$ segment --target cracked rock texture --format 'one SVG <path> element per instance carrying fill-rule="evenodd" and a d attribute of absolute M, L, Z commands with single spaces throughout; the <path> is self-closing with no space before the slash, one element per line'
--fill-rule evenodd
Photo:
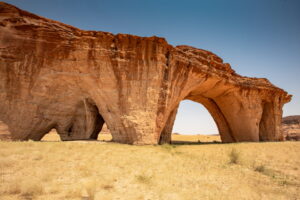
<path fill-rule="evenodd" d="M 188 99 L 204 105 L 213 117 L 218 127 L 223 142 L 260 141 L 273 141 L 284 140 L 281 130 L 282 106 L 291 100 L 291 96 L 281 89 L 274 86 L 267 79 L 251 78 L 240 76 L 226 63 L 216 55 L 211 52 L 187 46 L 180 46 L 174 47 L 168 44 L 165 39 L 157 37 L 141 37 L 124 34 L 114 35 L 110 33 L 97 31 L 86 31 L 55 21 L 41 17 L 19 9 L 11 5 L 0 2 L 0 118 L 8 127 L 10 133 L 8 137 L 13 140 L 39 140 L 54 127 L 63 140 L 95 139 L 105 122 L 115 142 L 134 144 L 154 144 L 170 142 L 172 128 L 180 100 Z"/>

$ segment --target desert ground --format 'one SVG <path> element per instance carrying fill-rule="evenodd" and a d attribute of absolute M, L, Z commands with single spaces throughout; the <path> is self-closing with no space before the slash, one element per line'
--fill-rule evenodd
<path fill-rule="evenodd" d="M 137 199 L 169 199 L 196 199 L 276 199 L 299 199 L 300 181 L 300 142 L 237 143 L 233 144 L 221 144 L 219 136 L 195 135 L 191 136 L 183 135 L 173 135 L 174 145 L 159 145 L 137 146 L 108 142 L 112 137 L 108 134 L 100 134 L 98 141 L 82 141 L 60 142 L 57 134 L 52 132 L 43 138 L 42 142 L 0 142 L 0 199 L 83 199 L 128 199 L 132 200 Z"/>

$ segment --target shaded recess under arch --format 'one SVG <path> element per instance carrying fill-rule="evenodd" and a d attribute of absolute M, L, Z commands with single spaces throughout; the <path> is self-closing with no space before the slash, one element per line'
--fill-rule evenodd
<path fill-rule="evenodd" d="M 88 98 L 77 103 L 73 113 L 68 116 L 63 116 L 68 120 L 63 121 L 59 121 L 50 125 L 45 129 L 41 129 L 39 132 L 40 134 L 35 133 L 34 135 L 29 135 L 28 138 L 29 139 L 40 141 L 43 137 L 54 129 L 57 133 L 62 141 L 75 140 L 97 140 L 99 134 L 105 122 L 103 118 L 100 114 L 95 102 Z"/>
<path fill-rule="evenodd" d="M 90 99 L 84 99 L 83 101 L 79 102 L 79 103 L 76 108 L 76 112 L 73 114 L 72 118 L 69 123 L 63 126 L 56 126 L 56 129 L 58 133 L 63 141 L 68 140 L 97 140 L 99 132 L 100 132 L 105 122 L 103 118 L 100 114 L 95 102 Z"/>

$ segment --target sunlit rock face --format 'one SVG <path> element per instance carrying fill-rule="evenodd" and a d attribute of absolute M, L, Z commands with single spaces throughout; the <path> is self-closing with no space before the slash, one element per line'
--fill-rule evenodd
<path fill-rule="evenodd" d="M 296 115 L 292 116 L 288 116 L 283 118 L 282 121 L 282 127 L 283 133 L 285 140 L 293 140 L 300 141 L 300 115 Z"/>
<path fill-rule="evenodd" d="M 187 46 L 180 46 L 174 47 L 168 44 L 165 39 L 157 37 L 141 37 L 124 34 L 114 35 L 110 33 L 97 31 L 84 31 L 68 25 L 32 14 L 5 3 L 0 2 L 0 119 L 9 127 L 10 139 L 15 140 L 39 140 L 54 127 L 63 140 L 95 139 L 105 122 L 116 142 L 134 144 L 153 144 L 170 142 L 172 129 L 178 106 L 181 100 L 188 99 L 203 104 L 211 114 L 217 124 L 223 142 L 260 141 L 274 141 L 283 140 L 283 135 L 281 131 L 282 105 L 290 101 L 291 96 L 281 89 L 274 86 L 266 79 L 250 78 L 241 76 L 235 73 L 227 63 L 223 63 L 222 59 L 211 52 Z"/>

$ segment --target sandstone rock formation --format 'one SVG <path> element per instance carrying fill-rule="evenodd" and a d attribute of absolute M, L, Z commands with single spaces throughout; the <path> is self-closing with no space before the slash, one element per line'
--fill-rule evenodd
<path fill-rule="evenodd" d="M 282 105 L 290 101 L 291 96 L 281 89 L 274 86 L 266 79 L 250 78 L 241 76 L 235 73 L 227 63 L 223 63 L 222 59 L 211 52 L 187 46 L 180 46 L 174 47 L 168 44 L 165 39 L 157 37 L 141 37 L 124 34 L 114 35 L 106 32 L 92 31 L 84 31 L 68 25 L 32 14 L 2 2 L 0 8 L 0 120 L 7 124 L 11 133 L 10 138 L 14 140 L 40 140 L 50 129 L 55 128 L 63 140 L 88 139 L 95 139 L 105 122 L 110 130 L 114 141 L 123 143 L 136 144 L 153 144 L 170 142 L 172 128 L 180 100 L 187 99 L 203 104 L 211 114 L 217 124 L 223 142 L 258 141 L 273 141 L 284 140 L 281 131 Z"/>
<path fill-rule="evenodd" d="M 8 129 L 8 126 L 4 123 L 1 121 L 0 122 L 0 141 L 3 140 L 8 140 L 10 137 L 10 133 Z"/>
<path fill-rule="evenodd" d="M 300 115 L 297 115 L 293 116 L 288 116 L 283 118 L 282 123 L 282 127 L 283 133 L 285 140 L 293 140 L 300 141 Z"/>

